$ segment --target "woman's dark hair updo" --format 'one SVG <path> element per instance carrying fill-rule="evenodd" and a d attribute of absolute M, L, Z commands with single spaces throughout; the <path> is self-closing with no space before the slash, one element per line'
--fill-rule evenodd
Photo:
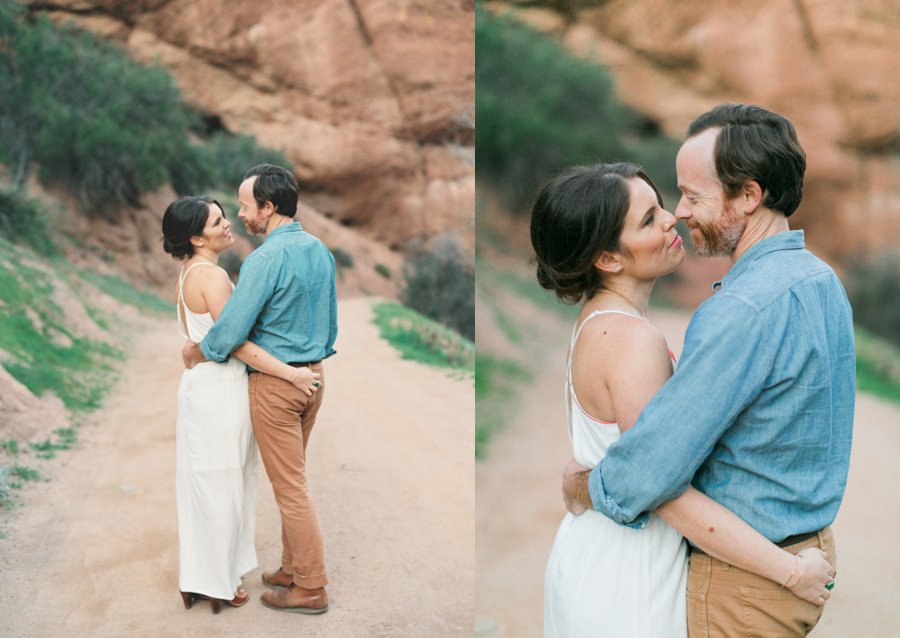
<path fill-rule="evenodd" d="M 223 210 L 220 204 L 209 196 L 185 196 L 174 201 L 167 208 L 162 219 L 163 245 L 163 250 L 178 259 L 190 258 L 194 253 L 194 247 L 189 240 L 194 236 L 202 236 L 209 216 L 209 210 L 210 204 L 214 204 Z"/>
<path fill-rule="evenodd" d="M 553 291 L 562 302 L 574 304 L 592 297 L 602 286 L 602 274 L 593 264 L 602 251 L 620 251 L 620 238 L 626 215 L 630 205 L 630 196 L 627 180 L 637 177 L 648 183 L 656 193 L 661 207 L 662 202 L 658 189 L 639 166 L 629 163 L 611 163 L 569 168 L 543 186 L 533 207 L 530 230 L 538 281 L 543 288 Z"/>

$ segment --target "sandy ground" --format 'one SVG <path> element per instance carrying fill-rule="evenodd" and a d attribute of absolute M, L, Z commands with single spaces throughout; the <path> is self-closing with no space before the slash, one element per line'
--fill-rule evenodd
<path fill-rule="evenodd" d="M 487 459 L 476 464 L 477 497 L 476 502 L 476 635 L 495 638 L 525 638 L 542 635 L 543 570 L 564 510 L 560 493 L 561 471 L 572 455 L 565 428 L 562 383 L 564 376 L 564 353 L 572 325 L 563 319 L 544 319 L 537 339 L 530 343 L 531 367 L 537 371 L 533 386 L 521 392 L 521 399 L 508 426 L 491 440 Z M 900 636 L 900 501 L 896 494 L 900 479 L 900 408 L 864 394 L 857 399 L 851 469 L 845 498 L 834 526 L 837 545 L 838 567 L 837 585 L 820 622 L 811 634 L 817 638 L 880 637 Z M 689 314 L 659 311 L 651 318 L 662 329 L 676 354 L 680 352 Z"/>
<path fill-rule="evenodd" d="M 260 573 L 280 561 L 280 525 L 268 479 L 260 465 L 257 543 L 260 567 L 244 579 L 252 600 L 241 609 L 226 608 L 216 617 L 205 602 L 185 612 L 178 593 L 177 532 L 174 492 L 175 398 L 181 372 L 179 353 L 182 341 L 173 320 L 148 323 L 136 332 L 132 357 L 104 406 L 80 428 L 78 449 L 61 453 L 51 465 L 50 482 L 31 485 L 23 494 L 26 505 L 10 514 L 0 546 L 0 635 L 9 637 L 283 635 L 326 636 L 470 636 L 473 624 L 474 522 L 474 384 L 471 378 L 454 378 L 445 371 L 402 360 L 370 324 L 370 300 L 341 301 L 338 355 L 326 362 L 327 395 L 309 446 L 308 465 L 311 488 L 323 531 L 330 579 L 330 611 L 318 617 L 275 612 L 260 605 Z"/>

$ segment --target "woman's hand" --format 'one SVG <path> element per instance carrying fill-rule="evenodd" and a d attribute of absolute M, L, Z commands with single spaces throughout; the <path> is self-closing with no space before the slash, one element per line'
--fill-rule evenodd
<path fill-rule="evenodd" d="M 826 553 L 821 549 L 814 547 L 802 549 L 797 553 L 798 559 L 796 574 L 791 577 L 785 586 L 797 596 L 818 606 L 823 606 L 831 594 L 825 585 L 832 581 L 836 571 L 826 559 Z"/>
<path fill-rule="evenodd" d="M 320 384 L 320 380 L 321 374 L 314 372 L 308 367 L 300 367 L 295 369 L 294 373 L 289 380 L 292 385 L 305 392 L 309 396 L 318 391 Z"/>

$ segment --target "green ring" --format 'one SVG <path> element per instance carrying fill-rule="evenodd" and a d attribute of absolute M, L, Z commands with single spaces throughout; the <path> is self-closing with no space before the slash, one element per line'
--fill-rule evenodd
<path fill-rule="evenodd" d="M 832 578 L 825 586 L 825 588 L 830 591 L 831 590 L 832 590 L 835 584 L 835 582 Z"/>

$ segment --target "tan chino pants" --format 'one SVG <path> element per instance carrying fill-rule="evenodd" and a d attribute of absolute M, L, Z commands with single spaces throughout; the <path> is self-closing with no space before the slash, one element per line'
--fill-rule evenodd
<path fill-rule="evenodd" d="M 690 558 L 687 592 L 688 638 L 791 638 L 805 636 L 814 628 L 824 609 L 798 598 L 788 590 L 767 579 L 735 567 L 704 554 L 693 553 Z M 835 548 L 831 527 L 826 527 L 814 537 L 783 549 L 795 554 L 804 548 L 819 547 L 825 551 L 829 562 L 836 568 Z"/>
<path fill-rule="evenodd" d="M 324 549 L 316 513 L 308 490 L 305 467 L 307 445 L 324 395 L 325 382 L 322 363 L 311 365 L 312 370 L 321 374 L 319 390 L 310 397 L 287 381 L 266 374 L 255 372 L 250 375 L 249 384 L 251 419 L 263 463 L 273 488 L 275 499 L 280 511 L 282 528 L 282 569 L 293 575 L 294 583 L 303 588 L 313 589 L 325 586 L 328 582 L 324 562 Z"/>

